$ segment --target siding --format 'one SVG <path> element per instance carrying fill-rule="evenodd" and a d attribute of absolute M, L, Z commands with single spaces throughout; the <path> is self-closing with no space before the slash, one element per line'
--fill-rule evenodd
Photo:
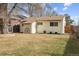
<path fill-rule="evenodd" d="M 62 28 L 62 21 L 52 21 L 53 22 L 58 22 L 58 26 L 56 27 L 52 26 L 51 28 L 50 23 L 51 21 L 42 21 L 43 25 L 37 25 L 37 33 L 43 33 L 43 31 L 46 31 L 46 33 L 51 33 L 49 32 L 55 33 L 56 32 L 61 33 L 62 31 L 61 32 Z"/>
<path fill-rule="evenodd" d="M 32 28 L 31 30 L 31 24 L 29 23 L 27 24 L 22 25 L 21 23 L 20 28 L 21 31 L 19 32 L 27 33 L 31 33 Z"/>

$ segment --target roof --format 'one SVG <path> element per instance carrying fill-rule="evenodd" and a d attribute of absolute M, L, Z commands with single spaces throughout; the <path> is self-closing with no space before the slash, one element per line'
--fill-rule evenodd
<path fill-rule="evenodd" d="M 37 21 L 37 17 L 29 17 L 27 18 L 22 20 L 22 23 L 31 23 L 35 21 Z"/>
<path fill-rule="evenodd" d="M 27 22 L 31 23 L 35 21 L 50 21 L 55 20 L 59 21 L 63 20 L 64 16 L 44 16 L 42 17 L 29 17 L 23 20 L 23 21 L 27 21 Z"/>
<path fill-rule="evenodd" d="M 43 16 L 45 17 L 40 17 L 39 20 L 47 21 L 54 20 L 63 20 L 64 16 Z"/>
<path fill-rule="evenodd" d="M 10 18 L 10 21 L 11 25 L 16 25 L 20 24 L 21 20 L 19 19 Z"/>

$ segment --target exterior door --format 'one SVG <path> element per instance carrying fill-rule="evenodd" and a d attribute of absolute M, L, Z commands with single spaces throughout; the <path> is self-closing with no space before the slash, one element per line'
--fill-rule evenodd
<path fill-rule="evenodd" d="M 16 25 L 14 26 L 13 27 L 13 32 L 15 33 L 19 33 L 20 31 L 20 25 Z"/>

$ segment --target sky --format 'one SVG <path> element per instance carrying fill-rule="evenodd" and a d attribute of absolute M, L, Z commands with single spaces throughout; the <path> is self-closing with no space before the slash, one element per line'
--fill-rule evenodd
<path fill-rule="evenodd" d="M 65 14 L 65 13 L 70 15 L 71 17 L 72 20 L 73 18 L 74 22 L 74 23 L 72 24 L 77 25 L 79 18 L 79 3 L 52 3 L 48 5 L 52 6 L 53 9 L 60 14 Z"/>
<path fill-rule="evenodd" d="M 65 14 L 69 14 L 71 17 L 72 20 L 73 18 L 74 22 L 73 24 L 76 25 L 78 24 L 79 16 L 79 3 L 48 3 L 48 8 L 49 6 L 53 9 L 51 10 L 55 10 L 58 14 L 63 14 L 61 15 Z M 11 4 L 8 6 L 12 6 L 14 4 Z M 21 13 L 20 11 L 21 14 L 26 14 L 23 12 Z M 19 12 L 19 11 L 18 10 L 18 12 Z"/>

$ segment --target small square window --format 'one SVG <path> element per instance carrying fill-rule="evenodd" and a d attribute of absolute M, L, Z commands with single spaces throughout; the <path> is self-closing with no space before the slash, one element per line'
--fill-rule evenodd
<path fill-rule="evenodd" d="M 54 26 L 54 22 L 50 22 L 50 26 Z"/>
<path fill-rule="evenodd" d="M 58 22 L 55 22 L 55 26 L 58 26 Z"/>
<path fill-rule="evenodd" d="M 50 26 L 58 26 L 58 22 L 50 22 Z"/>
<path fill-rule="evenodd" d="M 42 22 L 38 22 L 38 25 L 42 25 L 43 23 Z"/>

